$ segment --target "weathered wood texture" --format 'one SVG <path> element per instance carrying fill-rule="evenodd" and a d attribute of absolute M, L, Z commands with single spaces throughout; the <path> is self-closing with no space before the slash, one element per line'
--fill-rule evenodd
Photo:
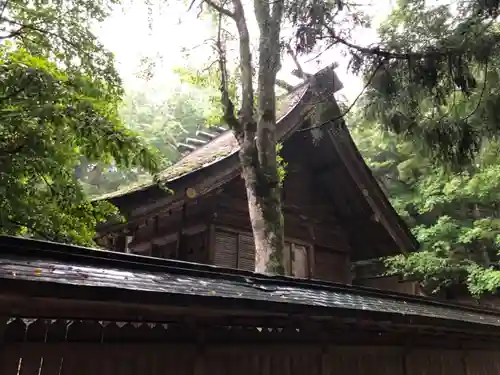
<path fill-rule="evenodd" d="M 414 281 L 403 281 L 397 276 L 389 276 L 387 277 L 379 277 L 360 279 L 357 281 L 357 285 L 361 285 L 379 289 L 384 290 L 391 291 L 413 295 L 417 295 L 421 294 L 420 289 L 418 282 Z"/>
<path fill-rule="evenodd" d="M 331 210 L 326 196 L 322 195 L 321 191 L 315 191 L 307 169 L 302 166 L 292 158 L 287 167 L 287 176 L 283 190 L 283 205 L 286 243 L 285 252 L 285 267 L 287 274 L 303 278 L 310 278 L 347 283 L 351 283 L 350 266 L 350 257 L 351 249 L 348 237 L 345 230 Z M 236 240 L 238 235 L 247 239 L 245 250 L 247 257 L 254 254 L 254 248 L 251 242 L 251 229 L 243 179 L 237 178 L 226 184 L 217 196 L 215 209 L 214 222 L 217 228 L 216 233 L 216 265 L 229 266 L 250 270 L 250 268 L 235 266 L 242 248 L 239 244 L 242 240 Z M 245 263 L 250 267 L 251 263 Z"/>
<path fill-rule="evenodd" d="M 285 142 L 281 153 L 287 164 L 282 193 L 283 212 L 286 244 L 284 257 L 287 275 L 346 283 L 352 283 L 351 261 L 375 258 L 384 255 L 390 247 L 393 254 L 395 244 L 380 221 L 380 213 L 375 213 L 365 199 L 368 190 L 356 184 L 339 155 L 325 137 L 315 143 L 308 132 L 295 134 Z M 182 199 L 169 204 L 138 221 L 134 219 L 123 233 L 113 233 L 114 241 L 102 240 L 103 246 L 112 246 L 114 250 L 216 265 L 253 271 L 255 263 L 255 251 L 252 239 L 246 191 L 243 180 L 237 173 L 209 193 L 196 196 L 185 194 Z M 188 183 L 175 193 L 181 195 L 183 189 L 197 187 Z M 132 206 L 139 210 L 142 203 L 136 201 Z M 125 241 L 125 236 L 129 236 L 130 242 Z"/>
<path fill-rule="evenodd" d="M 175 332 L 167 333 L 166 325 L 127 324 L 95 322 L 35 321 L 26 327 L 19 319 L 3 327 L 3 344 L 0 348 L 0 374 L 5 375 L 111 375 L 178 374 L 192 375 L 232 374 L 253 375 L 258 374 L 281 375 L 335 375 L 339 374 L 362 375 L 371 374 L 398 375 L 497 375 L 500 371 L 500 348 L 482 349 L 469 348 L 465 349 L 439 348 L 429 340 L 427 349 L 420 343 L 413 346 L 332 344 L 324 336 L 322 340 L 306 342 L 288 342 L 289 335 L 282 331 L 252 330 L 264 338 L 274 335 L 284 337 L 280 339 L 245 342 L 234 335 L 231 342 L 204 341 L 202 337 L 191 342 L 175 342 Z"/>
<path fill-rule="evenodd" d="M 245 187 L 242 179 L 237 177 L 210 195 L 186 201 L 183 205 L 173 206 L 131 230 L 134 238 L 128 245 L 128 251 L 139 254 L 213 264 L 220 266 L 253 271 L 255 262 L 255 250 L 252 238 Z M 286 246 L 286 266 L 287 274 L 299 277 L 351 283 L 350 262 L 351 246 L 346 231 L 332 211 L 327 197 L 312 184 L 313 179 L 307 169 L 300 163 L 296 157 L 290 156 L 283 193 Z M 212 225 L 214 230 L 210 231 Z"/>
<path fill-rule="evenodd" d="M 340 374 L 363 375 L 373 373 L 388 375 L 496 375 L 500 369 L 500 362 L 497 352 L 468 352 L 463 360 L 464 353 L 460 351 L 445 351 L 441 352 L 421 350 L 403 355 L 398 348 L 376 348 L 366 347 L 332 348 L 324 355 L 321 349 L 309 346 L 290 347 L 285 345 L 237 347 L 227 345 L 209 347 L 201 351 L 195 346 L 178 345 L 116 344 L 78 344 L 73 343 L 61 345 L 42 344 L 38 345 L 14 345 L 1 349 L 1 361 L 0 369 L 3 375 L 86 375 L 103 374 L 107 375 L 180 374 L 210 374 L 231 375 L 235 374 L 250 375 L 261 374 L 282 375 L 333 375 Z"/>

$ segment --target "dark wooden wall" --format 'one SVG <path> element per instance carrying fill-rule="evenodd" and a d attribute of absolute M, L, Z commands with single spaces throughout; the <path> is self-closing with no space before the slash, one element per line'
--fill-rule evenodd
<path fill-rule="evenodd" d="M 236 374 L 247 375 L 265 374 L 280 375 L 335 375 L 339 374 L 360 375 L 375 374 L 394 375 L 497 375 L 500 371 L 500 351 L 472 351 L 467 353 L 465 358 L 462 351 L 415 350 L 404 356 L 400 348 L 366 347 L 361 346 L 349 347 L 334 347 L 323 353 L 320 347 L 308 345 L 249 345 L 245 346 L 231 345 L 217 345 L 201 349 L 195 345 L 169 344 L 104 344 L 73 343 L 69 344 L 14 344 L 0 349 L 0 370 L 3 375 L 124 375 L 164 374 L 193 375 L 232 375 Z"/>
<path fill-rule="evenodd" d="M 230 341 L 176 341 L 176 327 L 165 324 L 144 324 L 82 321 L 46 321 L 33 319 L 27 327 L 17 319 L 2 329 L 2 345 L 0 349 L 0 374 L 5 375 L 140 375 L 148 374 L 223 375 L 241 374 L 246 375 L 266 374 L 279 375 L 337 375 L 341 374 L 358 375 L 376 374 L 385 375 L 498 375 L 500 371 L 500 350 L 497 345 L 484 343 L 479 347 L 473 345 L 463 348 L 446 346 L 440 347 L 430 338 L 400 346 L 390 345 L 333 343 L 328 340 L 299 340 L 303 333 L 288 334 L 283 331 L 250 329 L 236 330 Z M 229 326 L 222 332 L 232 331 Z"/>
<path fill-rule="evenodd" d="M 291 157 L 287 159 L 287 174 L 283 188 L 283 205 L 286 247 L 285 260 L 287 266 L 288 274 L 302 277 L 347 283 L 351 282 L 349 254 L 351 250 L 347 235 L 331 210 L 326 196 L 315 187 L 307 169 L 297 158 Z M 244 267 L 236 261 L 241 256 L 252 259 L 255 251 L 251 237 L 251 226 L 249 216 L 244 182 L 242 178 L 237 178 L 226 184 L 218 194 L 216 198 L 214 221 L 216 238 L 215 251 L 216 264 L 241 268 L 249 270 L 255 264 L 247 262 Z M 240 237 L 248 240 L 243 244 L 237 239 L 238 233 Z M 306 266 L 299 265 L 299 259 L 305 259 Z"/>
<path fill-rule="evenodd" d="M 255 262 L 255 249 L 252 237 L 244 182 L 241 177 L 237 177 L 209 195 L 189 200 L 174 207 L 169 207 L 156 216 L 148 219 L 131 230 L 131 240 L 127 246 L 128 251 L 140 254 L 216 265 L 253 271 Z M 285 257 L 287 274 L 295 276 L 348 283 L 351 283 L 350 262 L 350 253 L 351 249 L 347 235 L 332 211 L 326 195 L 314 185 L 308 170 L 294 155 L 288 157 L 287 174 L 283 190 L 283 206 L 285 226 L 286 248 Z M 119 243 L 123 245 L 123 234 Z"/>
<path fill-rule="evenodd" d="M 135 253 L 217 265 L 253 271 L 255 252 L 251 234 L 251 226 L 249 218 L 245 186 L 242 177 L 237 177 L 209 195 L 187 200 L 177 206 L 167 207 L 160 213 L 130 228 L 130 241 L 127 246 L 128 251 Z M 295 276 L 347 283 L 351 282 L 350 258 L 353 250 L 349 236 L 336 214 L 327 192 L 317 184 L 302 155 L 289 147 L 284 147 L 283 155 L 287 163 L 285 180 L 282 194 L 286 244 L 285 260 L 287 273 Z M 124 247 L 123 233 L 114 244 L 105 246 L 120 250 L 117 244 Z"/>

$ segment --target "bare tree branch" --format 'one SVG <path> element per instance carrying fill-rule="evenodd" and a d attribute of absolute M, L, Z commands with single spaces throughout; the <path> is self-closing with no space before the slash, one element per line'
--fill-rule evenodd
<path fill-rule="evenodd" d="M 234 19 L 235 17 L 235 12 L 233 12 L 227 9 L 222 6 L 211 0 L 203 0 L 205 3 L 217 11 L 217 12 L 226 16 Z"/>
<path fill-rule="evenodd" d="M 250 37 L 241 0 L 232 0 L 235 14 L 235 20 L 239 36 L 239 43 L 240 65 L 241 77 L 242 99 L 241 108 L 239 114 L 240 122 L 244 127 L 245 132 L 252 133 L 251 137 L 253 143 L 253 135 L 255 132 L 254 109 L 254 93 L 252 75 L 252 60 L 250 48 Z"/>
<path fill-rule="evenodd" d="M 328 36 L 334 43 L 331 44 L 340 44 L 361 53 L 368 55 L 373 55 L 387 59 L 405 60 L 412 59 L 420 59 L 434 57 L 445 57 L 464 54 L 468 47 L 465 42 L 459 47 L 456 48 L 440 49 L 422 52 L 415 52 L 411 51 L 405 52 L 399 52 L 384 50 L 379 47 L 363 47 L 348 41 L 338 35 L 330 26 L 323 24 L 328 32 Z M 500 37 L 496 37 L 500 40 Z"/>
<path fill-rule="evenodd" d="M 230 98 L 228 87 L 228 80 L 226 56 L 226 52 L 222 40 L 222 13 L 219 13 L 218 28 L 216 47 L 218 55 L 218 59 L 221 78 L 220 86 L 221 100 L 224 109 L 224 113 L 223 117 L 228 126 L 234 131 L 239 141 L 243 141 L 243 133 L 239 122 L 235 115 L 235 108 L 233 103 Z"/>
<path fill-rule="evenodd" d="M 292 92 L 293 91 L 295 87 L 287 82 L 283 80 L 277 79 L 276 81 L 276 85 L 284 89 L 288 92 Z"/>
<path fill-rule="evenodd" d="M 294 74 L 295 76 L 304 80 L 310 78 L 310 75 L 308 76 L 305 75 L 301 65 L 298 60 L 296 55 L 290 45 L 291 44 L 287 44 L 286 47 L 288 53 L 292 58 L 296 66 L 296 70 L 291 74 Z"/>
<path fill-rule="evenodd" d="M 20 36 L 22 31 L 24 27 L 20 27 L 16 30 L 12 31 L 8 34 L 6 35 L 0 36 L 0 39 L 7 39 L 15 37 Z"/>
<path fill-rule="evenodd" d="M 3 18 L 3 15 L 8 5 L 9 1 L 10 0 L 4 0 L 4 2 L 1 8 L 0 13 L 0 18 Z"/>

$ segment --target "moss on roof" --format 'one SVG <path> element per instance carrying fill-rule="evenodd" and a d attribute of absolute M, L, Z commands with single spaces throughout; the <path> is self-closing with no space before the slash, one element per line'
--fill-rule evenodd
<path fill-rule="evenodd" d="M 219 161 L 239 151 L 240 147 L 232 131 L 228 130 L 217 137 L 205 145 L 196 149 L 182 158 L 177 162 L 158 174 L 158 182 L 167 183 L 189 174 L 197 170 L 202 169 Z M 293 92 L 278 98 L 277 109 L 277 123 L 287 115 L 298 103 L 308 89 L 308 85 L 305 84 L 300 86 Z M 150 182 L 143 183 L 129 186 L 123 189 L 97 197 L 95 200 L 102 200 L 115 198 L 141 190 L 154 185 L 155 183 L 152 178 Z"/>

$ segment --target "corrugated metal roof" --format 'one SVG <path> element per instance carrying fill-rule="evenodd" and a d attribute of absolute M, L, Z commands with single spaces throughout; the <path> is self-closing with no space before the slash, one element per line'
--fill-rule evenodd
<path fill-rule="evenodd" d="M 307 280 L 265 276 L 242 271 L 175 261 L 161 260 L 74 247 L 37 241 L 15 239 L 3 237 L 5 245 L 0 256 L 0 279 L 17 280 L 45 283 L 61 284 L 99 288 L 115 288 L 119 290 L 200 297 L 216 297 L 234 300 L 276 303 L 307 307 L 332 308 L 332 314 L 338 309 L 390 314 L 394 315 L 438 319 L 500 327 L 500 314 L 489 310 L 443 303 L 435 300 L 398 294 L 371 289 Z M 19 243 L 18 253 L 12 252 Z M 26 248 L 21 246 L 26 242 Z"/>

